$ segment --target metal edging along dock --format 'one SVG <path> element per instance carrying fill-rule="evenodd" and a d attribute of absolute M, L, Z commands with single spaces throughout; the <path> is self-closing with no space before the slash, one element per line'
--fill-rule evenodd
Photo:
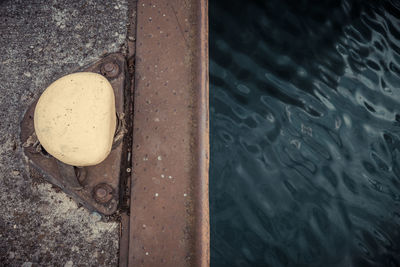
<path fill-rule="evenodd" d="M 130 205 L 128 248 L 122 254 L 129 258 L 120 261 L 129 266 L 209 266 L 209 228 L 208 185 L 209 142 L 208 99 L 208 9 L 206 0 L 164 0 L 144 1 L 137 1 L 135 21 L 131 23 L 136 26 L 133 123 L 132 170 Z"/>

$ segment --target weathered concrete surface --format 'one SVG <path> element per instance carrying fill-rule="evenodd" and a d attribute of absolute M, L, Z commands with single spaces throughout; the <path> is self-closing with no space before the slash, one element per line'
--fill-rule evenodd
<path fill-rule="evenodd" d="M 0 1 L 0 224 L 0 266 L 115 266 L 118 262 L 118 248 L 119 226 L 117 222 L 102 222 L 97 214 L 90 214 L 85 208 L 80 208 L 64 194 L 38 178 L 27 170 L 19 139 L 19 124 L 23 114 L 30 103 L 55 79 L 76 69 L 97 60 L 102 54 L 124 50 L 128 17 L 126 0 L 78 1 L 57 0 L 47 1 Z"/>

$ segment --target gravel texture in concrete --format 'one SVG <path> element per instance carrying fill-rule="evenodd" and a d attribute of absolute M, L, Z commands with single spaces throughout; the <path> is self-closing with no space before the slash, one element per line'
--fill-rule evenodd
<path fill-rule="evenodd" d="M 97 60 L 104 54 L 124 50 L 127 31 L 128 7 L 126 0 L 103 0 L 69 1 L 65 0 L 35 1 L 8 0 L 0 2 L 0 191 L 0 266 L 116 266 L 118 262 L 119 223 L 115 222 L 104 222 L 98 214 L 89 212 L 78 205 L 66 195 L 42 180 L 28 169 L 23 155 L 19 138 L 21 119 L 26 109 L 52 81 L 81 67 Z"/>

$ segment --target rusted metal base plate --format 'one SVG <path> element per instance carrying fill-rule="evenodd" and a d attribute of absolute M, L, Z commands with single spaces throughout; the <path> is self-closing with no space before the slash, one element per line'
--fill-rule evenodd
<path fill-rule="evenodd" d="M 128 266 L 209 266 L 208 175 L 208 51 L 207 0 L 175 0 L 167 1 L 159 0 L 147 1 L 137 1 L 137 18 L 135 76 L 133 146 L 133 174 L 131 194 Z"/>
<path fill-rule="evenodd" d="M 34 130 L 33 116 L 36 104 L 36 102 L 30 106 L 23 119 L 21 126 L 21 140 L 24 145 L 24 152 L 29 162 L 30 166 L 36 168 L 47 180 L 60 188 L 90 210 L 99 212 L 105 215 L 111 215 L 117 210 L 119 199 L 119 189 L 121 166 L 121 160 L 123 149 L 123 143 L 119 141 L 114 146 L 108 157 L 101 163 L 95 166 L 85 167 L 82 171 L 86 172 L 86 177 L 81 182 L 82 187 L 78 190 L 71 187 L 60 173 L 60 166 L 55 158 L 49 155 L 42 149 L 37 149 Z M 126 62 L 124 57 L 119 54 L 111 54 L 100 61 L 80 71 L 100 73 L 106 76 L 109 80 L 114 90 L 116 105 L 116 111 L 122 118 L 124 111 L 124 91 L 126 83 L 125 78 L 126 68 Z M 106 193 L 112 195 L 106 199 L 105 203 L 98 199 L 96 200 L 95 190 L 100 185 L 107 185 L 106 188 L 110 188 L 110 192 Z M 104 67 L 108 63 L 112 63 L 117 64 L 118 68 L 110 73 L 105 72 Z M 118 139 L 121 140 L 121 135 Z"/>

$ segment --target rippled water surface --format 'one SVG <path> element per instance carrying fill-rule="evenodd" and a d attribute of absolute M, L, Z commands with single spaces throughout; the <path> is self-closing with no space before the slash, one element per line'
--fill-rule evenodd
<path fill-rule="evenodd" d="M 216 266 L 400 266 L 400 1 L 286 1 L 282 0 L 248 1 L 232 1 L 210 0 L 210 95 L 211 141 L 210 196 L 211 214 L 211 265 Z"/>

